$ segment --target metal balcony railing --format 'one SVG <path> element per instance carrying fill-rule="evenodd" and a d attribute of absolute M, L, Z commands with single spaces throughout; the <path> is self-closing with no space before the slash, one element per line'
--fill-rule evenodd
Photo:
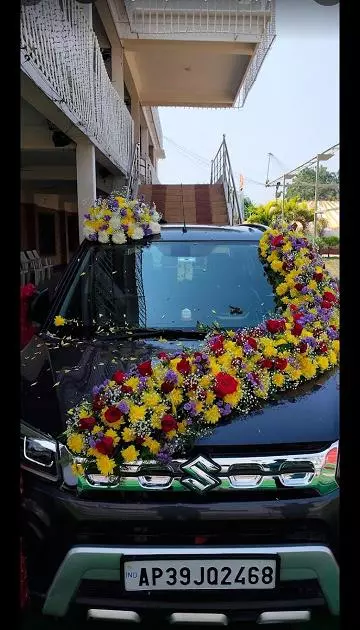
<path fill-rule="evenodd" d="M 275 14 L 275 0 L 135 0 L 125 0 L 125 5 L 130 23 L 131 31 L 141 37 L 159 39 L 182 39 L 188 41 L 243 41 L 256 43 L 256 51 L 251 59 L 247 70 L 234 103 L 234 107 L 242 107 L 263 63 L 276 35 Z"/>
<path fill-rule="evenodd" d="M 21 5 L 21 68 L 72 120 L 109 159 L 124 172 L 128 173 L 133 147 L 133 122 L 125 104 L 112 85 L 105 67 L 97 38 L 86 17 L 81 5 L 73 0 L 41 0 L 37 3 Z"/>
<path fill-rule="evenodd" d="M 223 185 L 226 200 L 229 223 L 231 225 L 241 224 L 243 221 L 243 215 L 241 205 L 236 188 L 235 181 L 225 138 L 224 134 L 223 140 L 216 155 L 211 164 L 211 176 L 210 183 L 215 184 L 222 183 Z"/>
<path fill-rule="evenodd" d="M 141 184 L 158 184 L 160 183 L 155 169 L 148 156 L 141 155 L 140 142 L 135 145 L 131 164 L 126 193 L 127 198 L 135 199 L 138 193 L 138 189 Z"/>

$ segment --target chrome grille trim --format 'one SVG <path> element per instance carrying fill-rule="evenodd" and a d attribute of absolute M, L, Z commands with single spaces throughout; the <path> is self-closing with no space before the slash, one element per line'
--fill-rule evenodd
<path fill-rule="evenodd" d="M 336 469 L 336 463 L 327 463 L 327 456 L 333 450 L 338 448 L 338 442 L 334 442 L 330 447 L 317 453 L 270 456 L 232 457 L 211 457 L 212 461 L 221 467 L 215 475 L 221 483 L 210 491 L 215 492 L 238 490 L 275 490 L 280 488 L 297 489 L 312 489 L 322 494 L 326 494 L 338 488 L 335 477 Z M 97 489 L 106 487 L 110 489 L 123 490 L 135 490 L 158 491 L 165 490 L 186 491 L 180 480 L 183 476 L 182 467 L 189 461 L 185 459 L 178 459 L 167 465 L 163 465 L 155 461 L 139 461 L 135 463 L 122 466 L 120 477 L 105 478 L 100 475 L 87 475 L 88 489 Z"/>

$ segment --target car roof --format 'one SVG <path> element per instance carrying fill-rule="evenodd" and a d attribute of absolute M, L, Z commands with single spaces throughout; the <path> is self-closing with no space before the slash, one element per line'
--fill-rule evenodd
<path fill-rule="evenodd" d="M 196 240 L 207 241 L 212 240 L 216 241 L 220 240 L 239 241 L 259 241 L 264 231 L 256 227 L 244 225 L 228 226 L 200 225 L 186 225 L 186 231 L 185 233 L 181 224 L 166 224 L 161 226 L 161 240 L 168 241 L 191 241 Z"/>

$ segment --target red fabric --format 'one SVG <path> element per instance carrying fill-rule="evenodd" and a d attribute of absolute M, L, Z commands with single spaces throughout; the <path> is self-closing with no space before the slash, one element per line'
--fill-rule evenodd
<path fill-rule="evenodd" d="M 29 299 L 33 296 L 36 291 L 36 287 L 32 284 L 28 284 L 21 288 L 20 293 L 20 342 L 21 350 L 28 343 L 36 332 L 36 328 L 28 319 Z"/>

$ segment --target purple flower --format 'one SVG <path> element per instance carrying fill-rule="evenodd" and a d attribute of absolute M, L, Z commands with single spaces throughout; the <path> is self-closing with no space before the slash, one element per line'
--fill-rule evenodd
<path fill-rule="evenodd" d="M 227 403 L 221 410 L 220 408 L 220 412 L 222 416 L 226 416 L 230 414 L 232 411 L 231 405 Z"/>
<path fill-rule="evenodd" d="M 120 210 L 120 215 L 123 217 L 125 217 L 127 213 L 127 210 L 124 208 Z"/>
<path fill-rule="evenodd" d="M 121 401 L 117 406 L 120 412 L 125 415 L 129 413 L 129 406 L 127 402 L 125 401 Z"/>
<path fill-rule="evenodd" d="M 177 383 L 178 379 L 178 377 L 175 371 L 171 370 L 168 370 L 165 375 L 165 380 L 169 382 L 176 383 Z"/>
<path fill-rule="evenodd" d="M 152 231 L 150 227 L 146 227 L 145 229 L 144 227 L 144 235 L 146 236 L 150 236 L 152 235 Z"/>
<path fill-rule="evenodd" d="M 92 389 L 92 395 L 95 396 L 100 393 L 101 390 L 100 387 L 96 386 L 95 385 Z"/>
<path fill-rule="evenodd" d="M 335 331 L 333 328 L 329 327 L 326 332 L 327 332 L 328 337 L 332 340 L 334 340 L 338 338 L 338 331 Z"/>
<path fill-rule="evenodd" d="M 305 337 L 301 340 L 306 343 L 311 347 L 314 348 L 317 344 L 317 343 L 314 337 Z"/>
<path fill-rule="evenodd" d="M 94 448 L 96 444 L 96 440 L 92 437 L 90 436 L 88 440 L 90 448 Z"/>
<path fill-rule="evenodd" d="M 185 411 L 186 411 L 192 416 L 196 415 L 196 404 L 194 401 L 190 401 L 190 402 L 185 403 L 183 407 Z"/>
<path fill-rule="evenodd" d="M 85 215 L 84 213 L 84 218 L 88 220 L 90 219 L 90 215 L 91 214 L 87 213 Z"/>
<path fill-rule="evenodd" d="M 99 238 L 98 237 L 97 233 L 93 233 L 88 236 L 88 240 L 95 241 Z"/>
<path fill-rule="evenodd" d="M 140 376 L 139 379 L 139 391 L 143 391 L 143 390 L 146 386 L 147 381 L 147 377 L 145 376 Z"/>
<path fill-rule="evenodd" d="M 111 215 L 104 215 L 103 219 L 107 221 L 110 221 L 111 217 Z"/>
<path fill-rule="evenodd" d="M 99 229 L 102 231 L 107 230 L 108 225 L 107 227 L 107 225 L 102 225 Z"/>
<path fill-rule="evenodd" d="M 244 346 L 244 350 L 247 355 L 253 353 L 254 351 L 254 350 L 248 342 L 245 342 Z"/>

